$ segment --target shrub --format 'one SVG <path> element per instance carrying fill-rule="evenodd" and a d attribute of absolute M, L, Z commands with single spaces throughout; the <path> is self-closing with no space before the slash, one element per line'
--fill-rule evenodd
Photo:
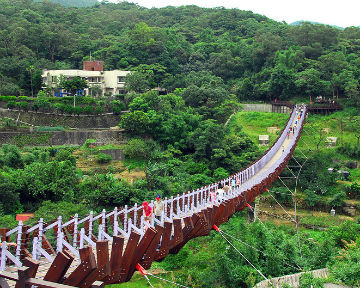
<path fill-rule="evenodd" d="M 32 100 L 31 98 L 30 100 L 28 96 L 18 96 L 17 99 L 23 101 L 27 101 Z"/>
<path fill-rule="evenodd" d="M 115 115 L 119 115 L 121 112 L 121 111 L 125 110 L 125 104 L 122 102 L 118 100 L 115 100 L 111 102 L 111 104 L 112 110 Z"/>
<path fill-rule="evenodd" d="M 39 126 L 41 127 L 37 127 L 36 130 L 38 132 L 47 132 L 60 131 L 64 131 L 64 128 L 61 126 L 54 127 L 44 126 Z"/>
<path fill-rule="evenodd" d="M 346 189 L 346 194 L 349 198 L 354 199 L 359 199 L 360 197 L 360 184 L 356 183 L 352 183 L 351 186 L 347 186 Z"/>
<path fill-rule="evenodd" d="M 335 278 L 352 287 L 359 287 L 360 283 L 359 279 L 360 271 L 360 239 L 358 238 L 356 242 L 350 241 L 352 242 L 345 242 L 345 249 L 342 249 L 337 257 L 334 257 L 330 264 L 330 269 L 331 273 Z"/>
<path fill-rule="evenodd" d="M 102 112 L 103 114 L 103 108 L 100 106 L 96 106 L 95 111 L 94 109 L 94 114 L 97 115 L 101 114 Z"/>
<path fill-rule="evenodd" d="M 132 139 L 124 146 L 123 151 L 126 158 L 133 159 L 146 159 L 150 156 L 150 152 L 149 148 L 147 144 L 144 140 L 137 138 L 133 139 Z"/>
<path fill-rule="evenodd" d="M 346 200 L 346 196 L 345 192 L 342 191 L 337 193 L 331 198 L 330 198 L 329 202 L 328 202 L 331 207 L 341 207 L 344 203 L 345 198 Z"/>
<path fill-rule="evenodd" d="M 9 109 L 12 109 L 16 107 L 16 102 L 14 101 L 10 101 L 8 102 L 6 107 Z"/>
<path fill-rule="evenodd" d="M 67 149 L 60 149 L 56 154 L 54 160 L 59 161 L 70 161 L 73 166 L 77 165 L 76 164 L 76 160 L 74 156 L 73 157 L 72 152 Z"/>
<path fill-rule="evenodd" d="M 0 96 L 0 101 L 6 102 L 10 101 L 14 101 L 15 103 L 16 97 L 17 96 Z"/>
<path fill-rule="evenodd" d="M 109 155 L 104 153 L 99 153 L 97 156 L 97 157 L 96 161 L 100 164 L 102 164 L 109 163 L 112 159 L 113 158 Z"/>
<path fill-rule="evenodd" d="M 320 288 L 324 287 L 324 285 L 321 280 L 322 279 L 316 278 L 314 278 L 313 274 L 309 273 L 305 273 L 300 276 L 300 283 L 299 288 L 307 288 L 311 287 L 316 288 Z"/>
<path fill-rule="evenodd" d="M 305 204 L 306 202 L 307 207 L 312 207 L 310 208 L 317 206 L 321 203 L 322 199 L 323 198 L 315 193 L 315 192 L 308 189 L 307 188 L 304 192 L 305 195 L 304 200 Z"/>
<path fill-rule="evenodd" d="M 72 216 L 78 213 L 79 217 L 83 217 L 90 212 L 87 206 L 83 204 L 78 204 L 62 201 L 55 203 L 48 201 L 44 201 L 39 209 L 34 213 L 36 216 L 28 221 L 32 223 L 36 223 L 41 218 L 43 218 L 44 222 L 50 222 L 56 219 L 60 216 L 62 216 L 64 222 L 68 220 Z"/>
<path fill-rule="evenodd" d="M 27 102 L 18 102 L 16 103 L 20 110 L 27 111 L 28 111 L 29 103 Z"/>

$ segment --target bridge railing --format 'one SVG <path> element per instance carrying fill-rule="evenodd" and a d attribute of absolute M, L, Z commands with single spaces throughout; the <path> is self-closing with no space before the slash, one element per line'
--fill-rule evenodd
<path fill-rule="evenodd" d="M 41 218 L 35 226 L 31 227 L 24 225 L 20 221 L 18 226 L 6 232 L 5 237 L 8 242 L 11 236 L 16 242 L 16 252 L 10 258 L 9 251 L 2 253 L 1 257 L 5 257 L 5 261 L 8 257 L 18 266 L 21 260 L 30 254 L 28 250 L 32 247 L 32 256 L 35 260 L 45 256 L 51 263 L 56 253 L 65 249 L 71 251 L 75 256 L 79 256 L 78 249 L 82 247 L 87 243 L 94 246 L 96 241 L 107 240 L 112 241 L 113 236 L 121 235 L 128 239 L 132 230 L 143 236 L 146 226 L 163 225 L 165 220 L 171 222 L 175 218 L 183 218 L 214 204 L 210 196 L 210 192 L 215 192 L 219 184 L 232 186 L 232 180 L 241 184 L 231 188 L 228 195 L 224 195 L 224 199 L 232 198 L 245 192 L 260 182 L 273 172 L 284 160 L 294 147 L 296 140 L 299 136 L 306 112 L 305 110 L 298 124 L 298 128 L 292 138 L 290 144 L 275 163 L 260 175 L 256 175 L 274 156 L 281 148 L 296 115 L 296 106 L 285 127 L 275 143 L 265 152 L 263 156 L 244 169 L 216 183 L 204 186 L 198 189 L 164 199 L 164 209 L 160 221 L 153 216 L 148 224 L 144 219 L 142 206 L 136 204 L 129 209 L 127 205 L 122 209 L 115 208 L 112 212 L 103 211 L 97 215 L 92 212 L 81 220 L 77 214 L 65 223 L 60 215 L 54 223 L 46 224 Z M 5 269 L 3 263 L 0 268 Z M 153 201 L 149 204 L 153 207 Z"/>

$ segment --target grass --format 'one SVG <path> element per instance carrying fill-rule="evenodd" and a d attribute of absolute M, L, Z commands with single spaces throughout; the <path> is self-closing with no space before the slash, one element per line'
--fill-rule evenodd
<path fill-rule="evenodd" d="M 355 182 L 360 183 L 360 168 L 355 168 L 357 169 L 352 169 L 351 172 L 349 179 L 350 180 L 353 182 Z"/>
<path fill-rule="evenodd" d="M 107 288 L 141 288 L 150 287 L 150 286 L 144 276 L 143 276 L 138 272 L 136 272 L 133 276 L 129 282 L 124 283 L 120 284 L 106 285 Z M 151 283 L 153 287 L 157 288 L 168 287 L 174 287 L 170 284 L 165 281 L 164 281 L 148 276 Z M 156 273 L 156 277 L 157 276 L 164 278 L 164 274 L 160 274 Z M 154 274 L 150 269 L 149 273 L 150 271 L 153 275 Z M 171 278 L 170 281 L 172 281 Z M 165 277 L 168 278 L 170 277 Z"/>
<path fill-rule="evenodd" d="M 270 135 L 270 145 L 276 140 L 279 134 L 270 134 L 267 130 L 268 127 L 278 127 L 281 131 L 287 122 L 289 118 L 289 114 L 279 113 L 252 112 L 251 112 L 239 112 L 230 120 L 230 128 L 232 132 L 238 127 L 242 127 L 242 129 L 250 138 L 254 143 L 258 143 L 258 139 L 259 135 Z M 265 151 L 269 146 L 263 146 Z"/>
<path fill-rule="evenodd" d="M 326 137 L 338 137 L 338 142 L 337 147 L 343 143 L 355 143 L 356 139 L 353 132 L 341 130 L 341 120 L 352 115 L 356 112 L 353 108 L 349 108 L 339 111 L 329 115 L 324 116 L 324 115 L 309 114 L 306 121 L 301 138 L 298 145 L 301 148 L 317 150 L 316 145 L 319 139 L 320 135 L 319 131 L 325 128 L 330 128 L 329 134 L 323 133 L 323 139 L 319 145 L 319 149 L 327 149 L 325 143 Z"/>

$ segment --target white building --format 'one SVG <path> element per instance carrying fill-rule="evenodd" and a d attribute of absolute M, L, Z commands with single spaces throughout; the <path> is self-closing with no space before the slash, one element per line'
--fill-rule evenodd
<path fill-rule="evenodd" d="M 115 70 L 111 71 L 102 71 L 102 61 L 88 61 L 84 63 L 84 70 L 43 70 L 42 76 L 44 87 L 56 88 L 59 83 L 61 78 L 64 78 L 66 80 L 70 80 L 75 77 L 79 77 L 87 81 L 89 87 L 80 92 L 84 95 L 101 96 L 98 94 L 105 95 L 112 95 L 125 93 L 124 83 L 124 78 L 130 71 Z M 60 96 L 67 95 L 66 91 L 59 89 L 54 92 L 56 96 Z"/>

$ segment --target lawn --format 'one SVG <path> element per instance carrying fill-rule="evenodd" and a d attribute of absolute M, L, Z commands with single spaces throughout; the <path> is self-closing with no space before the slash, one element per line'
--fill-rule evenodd
<path fill-rule="evenodd" d="M 279 113 L 253 112 L 238 112 L 231 120 L 229 124 L 232 132 L 238 127 L 242 127 L 242 129 L 250 138 L 254 143 L 258 143 L 258 139 L 259 135 L 270 135 L 270 145 L 276 140 L 279 134 L 270 134 L 267 130 L 268 127 L 278 127 L 281 131 L 287 122 L 289 118 L 289 114 Z M 269 146 L 262 146 L 265 151 Z"/>

